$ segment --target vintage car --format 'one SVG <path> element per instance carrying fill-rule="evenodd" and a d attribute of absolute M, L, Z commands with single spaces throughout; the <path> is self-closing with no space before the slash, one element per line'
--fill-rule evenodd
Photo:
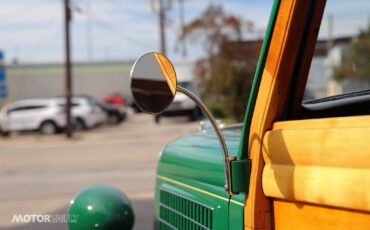
<path fill-rule="evenodd" d="M 341 95 L 302 103 L 307 78 L 325 6 L 326 0 L 301 1 L 297 0 L 275 0 L 266 36 L 263 45 L 243 125 L 239 127 L 225 128 L 220 130 L 215 126 L 215 131 L 194 133 L 180 138 L 168 144 L 161 152 L 156 176 L 155 207 L 155 229 L 346 229 L 370 229 L 370 142 L 367 136 L 370 132 L 370 91 Z M 143 110 L 155 114 L 164 110 L 172 101 L 177 90 L 191 97 L 210 116 L 200 101 L 184 89 L 176 85 L 176 76 L 168 59 L 157 53 L 150 53 L 137 61 L 132 72 L 132 87 L 135 100 Z M 117 225 L 132 228 L 132 214 L 126 221 L 126 225 Z M 158 69 L 162 70 L 163 79 L 155 79 Z M 117 215 L 123 220 L 125 215 Z"/>

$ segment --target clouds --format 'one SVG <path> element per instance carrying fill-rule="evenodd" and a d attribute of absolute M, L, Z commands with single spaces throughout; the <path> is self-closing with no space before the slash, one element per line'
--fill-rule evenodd
<path fill-rule="evenodd" d="M 92 38 L 97 59 L 113 58 L 124 59 L 132 59 L 137 58 L 140 54 L 157 49 L 159 43 L 158 40 L 158 33 L 157 16 L 149 11 L 147 7 L 144 8 L 146 1 L 140 5 L 134 2 L 130 5 L 119 3 L 115 3 L 118 5 L 106 4 L 97 4 L 91 7 L 91 21 L 93 28 L 93 38 Z M 83 28 L 84 28 L 83 21 L 79 28 Z M 78 22 L 74 26 L 79 27 Z M 76 47 L 82 47 L 80 46 L 76 43 Z M 84 33 L 82 29 L 80 32 Z M 81 58 L 84 58 L 82 54 Z"/>
<path fill-rule="evenodd" d="M 92 42 L 94 59 L 99 60 L 110 59 L 129 59 L 136 58 L 146 51 L 158 50 L 158 19 L 156 14 L 150 10 L 149 0 L 71 0 L 74 11 L 72 30 L 73 60 L 87 60 L 88 54 L 88 44 Z M 0 5 L 0 49 L 5 50 L 8 63 L 16 56 L 22 62 L 63 61 L 63 9 L 62 0 L 1 0 Z M 255 22 L 258 29 L 262 30 L 266 27 L 273 0 L 190 0 L 185 3 L 186 18 L 188 21 L 200 14 L 210 3 L 223 5 L 225 11 Z M 335 34 L 354 33 L 367 22 L 370 12 L 368 0 L 345 1 L 341 0 L 329 0 L 328 7 L 328 12 L 333 14 L 336 19 L 335 28 Z M 174 52 L 176 40 L 176 35 L 179 30 L 178 15 L 178 5 L 174 4 L 168 15 L 169 20 L 167 30 L 169 56 L 176 59 L 180 57 L 179 53 Z M 202 55 L 200 44 L 188 41 L 187 44 L 190 57 Z M 91 40 L 87 39 L 89 32 L 89 25 L 91 26 L 92 36 Z M 325 19 L 322 28 L 325 36 Z"/>
<path fill-rule="evenodd" d="M 24 24 L 33 25 L 37 24 L 42 25 L 49 23 L 57 22 L 62 19 L 62 13 L 60 10 L 62 5 L 60 1 L 44 1 L 40 0 L 32 1 L 26 1 L 17 0 L 13 1 L 0 1 L 0 11 L 1 27 L 8 25 L 15 26 L 26 25 Z"/>
<path fill-rule="evenodd" d="M 329 16 L 332 17 L 333 22 L 333 33 L 335 37 L 341 36 L 345 36 L 357 34 L 361 29 L 365 29 L 370 21 L 370 2 L 367 0 L 358 0 L 354 1 L 340 0 L 329 0 L 326 7 L 323 18 L 319 35 L 320 38 L 326 38 L 328 34 L 328 24 Z"/>
<path fill-rule="evenodd" d="M 5 50 L 7 62 L 16 56 L 24 57 L 25 60 L 32 60 L 39 53 L 43 52 L 48 53 L 53 40 L 61 42 L 62 13 L 61 8 L 62 5 L 60 1 L 47 1 L 43 0 L 31 1 L 14 0 L 12 1 L 0 1 L 0 28 L 1 34 L 0 41 L 0 49 Z M 60 54 L 60 52 L 55 53 L 53 58 L 56 59 L 55 55 Z M 62 46 L 56 43 L 55 43 L 56 46 Z M 59 60 L 62 57 L 58 57 Z"/>
<path fill-rule="evenodd" d="M 110 58 L 124 59 L 135 58 L 144 52 L 158 50 L 158 17 L 150 8 L 149 0 L 70 0 L 74 9 L 72 28 L 72 44 L 73 50 L 72 55 L 74 60 L 86 60 L 89 52 L 88 42 L 92 44 L 94 59 L 99 60 Z M 12 1 L 0 1 L 0 30 L 4 32 L 0 40 L 0 49 L 5 50 L 8 62 L 17 57 L 22 62 L 63 61 L 63 9 L 62 0 L 12 0 Z M 240 1 L 205 0 L 207 1 L 186 1 L 186 18 L 190 20 L 198 15 L 211 3 L 224 5 L 226 11 L 241 15 L 247 14 L 243 9 L 249 9 L 243 6 L 247 3 Z M 176 36 L 179 30 L 178 17 L 178 4 L 173 4 L 172 9 L 168 13 L 167 35 L 169 55 L 177 58 L 181 55 L 175 52 Z M 250 10 L 250 17 L 259 20 L 259 25 L 263 27 L 264 21 L 258 19 L 263 16 L 267 23 L 269 10 L 263 10 L 264 14 L 259 11 L 256 16 L 251 14 L 258 11 Z M 189 55 L 198 56 L 202 54 L 200 45 L 188 43 Z M 93 36 L 88 40 L 88 23 L 90 23 Z"/>

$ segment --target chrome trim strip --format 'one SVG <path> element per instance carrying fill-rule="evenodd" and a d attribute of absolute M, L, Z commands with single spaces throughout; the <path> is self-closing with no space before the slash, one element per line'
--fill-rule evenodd
<path fill-rule="evenodd" d="M 229 199 L 216 194 L 214 194 L 205 190 L 197 188 L 181 182 L 159 175 L 157 175 L 157 179 L 158 178 L 165 181 L 170 182 L 177 185 L 188 188 L 189 189 L 199 192 L 200 192 L 207 195 L 217 198 L 226 202 L 229 202 Z"/>
<path fill-rule="evenodd" d="M 224 197 L 217 195 L 207 191 L 194 187 L 184 183 L 159 175 L 157 175 L 157 178 L 165 181 L 168 182 L 175 184 L 179 186 L 185 187 L 192 190 L 203 193 L 204 194 L 214 197 L 227 202 L 231 202 L 239 205 L 244 207 L 244 203 L 239 202 L 231 199 L 228 199 Z"/>

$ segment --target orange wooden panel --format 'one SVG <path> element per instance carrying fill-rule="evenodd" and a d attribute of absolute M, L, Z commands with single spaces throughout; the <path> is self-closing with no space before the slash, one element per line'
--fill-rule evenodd
<path fill-rule="evenodd" d="M 263 154 L 266 165 L 263 174 L 263 187 L 265 195 L 272 197 L 307 202 L 336 207 L 366 211 L 370 212 L 370 143 L 367 138 L 370 131 L 370 116 L 358 116 L 354 117 L 323 119 L 300 121 L 277 122 L 274 126 L 274 130 L 267 133 L 264 138 Z"/>
<path fill-rule="evenodd" d="M 370 143 L 367 137 L 370 132 L 370 116 L 354 116 L 352 117 L 332 118 L 276 122 L 273 127 L 273 131 L 267 132 L 264 138 L 263 154 L 266 163 L 263 175 L 263 188 L 266 195 L 275 198 L 273 202 L 274 212 L 274 223 L 276 229 L 370 229 Z"/>
<path fill-rule="evenodd" d="M 347 230 L 366 230 L 370 229 L 370 218 L 369 213 L 359 212 L 342 209 L 335 209 L 328 207 L 296 202 L 277 200 L 273 200 L 274 212 L 274 222 L 276 230 L 296 229 L 303 230 L 313 230 L 311 229 L 319 230 L 324 229 Z"/>
<path fill-rule="evenodd" d="M 327 128 L 331 128 L 336 127 L 334 128 L 353 127 L 369 127 L 370 125 L 370 116 L 354 116 L 350 117 L 346 117 L 326 118 L 318 119 L 298 120 L 278 122 L 275 122 L 273 126 L 273 130 L 277 130 L 282 129 L 286 130 L 289 129 L 308 129 Z"/>

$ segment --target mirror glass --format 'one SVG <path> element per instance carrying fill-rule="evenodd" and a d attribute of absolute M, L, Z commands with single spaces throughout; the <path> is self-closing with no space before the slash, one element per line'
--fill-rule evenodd
<path fill-rule="evenodd" d="M 155 114 L 159 113 L 166 109 L 172 102 L 176 94 L 177 82 L 176 74 L 172 63 L 163 54 L 155 52 L 145 54 L 136 61 L 131 70 L 130 78 L 131 82 L 130 86 L 133 97 L 137 105 L 145 112 Z"/>

